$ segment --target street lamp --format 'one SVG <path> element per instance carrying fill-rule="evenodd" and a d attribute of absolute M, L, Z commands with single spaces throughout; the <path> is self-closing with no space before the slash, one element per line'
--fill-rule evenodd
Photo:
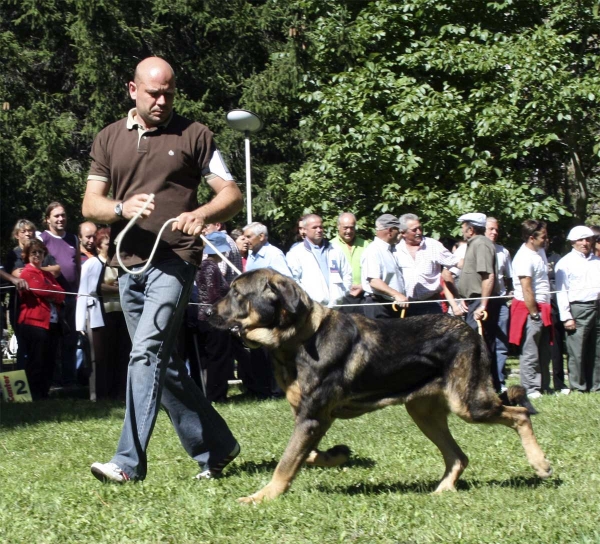
<path fill-rule="evenodd" d="M 249 137 L 250 133 L 259 131 L 263 126 L 262 120 L 254 113 L 246 110 L 238 109 L 227 112 L 226 119 L 228 125 L 235 130 L 244 132 L 245 140 L 246 186 L 247 214 L 247 224 L 252 223 L 251 190 L 251 177 L 250 154 L 250 141 Z"/>

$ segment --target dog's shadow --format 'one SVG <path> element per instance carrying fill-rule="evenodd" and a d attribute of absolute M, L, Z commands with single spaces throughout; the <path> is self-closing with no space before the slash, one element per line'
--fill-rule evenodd
<path fill-rule="evenodd" d="M 373 483 L 363 482 L 347 486 L 336 486 L 320 485 L 316 486 L 317 490 L 324 493 L 354 495 L 377 495 L 387 493 L 416 494 L 428 494 L 433 493 L 439 484 L 439 480 L 425 480 L 412 482 Z M 555 478 L 549 481 L 534 476 L 528 477 L 520 476 L 503 480 L 461 480 L 456 484 L 457 491 L 467 491 L 484 487 L 494 487 L 520 489 L 531 489 L 541 487 L 549 487 L 558 488 L 564 483 L 560 478 Z"/>
<path fill-rule="evenodd" d="M 258 462 L 251 461 L 247 461 L 240 463 L 236 463 L 227 468 L 227 473 L 231 475 L 238 475 L 244 473 L 272 473 L 278 464 L 278 459 L 271 459 Z M 317 467 L 309 465 L 304 465 L 302 470 L 312 470 L 316 469 L 325 470 L 334 470 L 344 468 L 371 468 L 375 467 L 376 463 L 373 459 L 357 457 L 352 456 L 346 463 L 337 467 L 328 468 L 324 467 Z"/>

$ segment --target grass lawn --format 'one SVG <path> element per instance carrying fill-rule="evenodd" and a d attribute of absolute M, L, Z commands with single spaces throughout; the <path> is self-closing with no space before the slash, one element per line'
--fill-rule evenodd
<path fill-rule="evenodd" d="M 165 413 L 160 414 L 149 449 L 149 473 L 146 481 L 122 486 L 100 484 L 88 471 L 92 461 L 108 461 L 114 452 L 124 412 L 123 405 L 107 402 L 91 403 L 82 399 L 53 399 L 35 404 L 0 405 L 0 542 L 11 544 L 72 543 L 279 543 L 497 543 L 600 542 L 600 394 L 543 397 L 533 402 L 541 413 L 533 418 L 538 440 L 554 466 L 554 476 L 545 482 L 537 478 L 527 463 L 516 433 L 504 428 L 469 425 L 455 418 L 450 421 L 455 437 L 471 460 L 457 493 L 431 494 L 443 472 L 442 456 L 420 432 L 402 407 L 393 407 L 353 420 L 336 422 L 321 445 L 326 448 L 338 443 L 347 443 L 354 452 L 348 465 L 335 469 L 303 468 L 289 493 L 277 500 L 257 506 L 239 505 L 234 499 L 250 493 L 267 483 L 290 435 L 293 420 L 286 401 L 236 402 L 218 407 L 243 447 L 241 454 L 220 480 L 199 482 L 191 479 L 198 470 L 182 449 Z"/>

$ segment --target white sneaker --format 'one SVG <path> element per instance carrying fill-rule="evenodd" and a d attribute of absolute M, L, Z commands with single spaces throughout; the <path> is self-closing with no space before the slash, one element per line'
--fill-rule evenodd
<path fill-rule="evenodd" d="M 560 390 L 560 394 L 567 395 L 569 395 L 571 391 L 570 389 L 566 388 Z"/>
<path fill-rule="evenodd" d="M 531 393 L 526 394 L 529 399 L 537 399 L 541 397 L 542 395 L 540 392 L 536 391 L 535 391 Z"/>
<path fill-rule="evenodd" d="M 235 459 L 239 455 L 241 447 L 237 442 L 234 448 L 229 455 L 222 460 L 219 464 L 214 467 L 205 470 L 196 475 L 194 479 L 200 480 L 205 479 L 211 479 L 218 478 L 221 474 L 223 469 Z"/>
<path fill-rule="evenodd" d="M 114 463 L 100 463 L 96 462 L 91 465 L 91 472 L 97 479 L 103 482 L 108 482 L 123 483 L 129 481 L 130 477 L 119 467 Z"/>

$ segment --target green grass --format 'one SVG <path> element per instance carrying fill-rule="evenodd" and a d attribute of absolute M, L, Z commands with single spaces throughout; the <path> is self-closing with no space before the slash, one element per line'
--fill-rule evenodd
<path fill-rule="evenodd" d="M 534 402 L 540 413 L 533 421 L 540 444 L 553 464 L 554 476 L 545 482 L 537 478 L 527 463 L 516 434 L 506 428 L 469 425 L 455 418 L 450 421 L 455 437 L 471 460 L 456 493 L 430 494 L 444 470 L 439 452 L 417 429 L 402 407 L 393 407 L 353 420 L 336 422 L 322 443 L 326 447 L 345 442 L 354 450 L 350 463 L 337 469 L 303 468 L 288 494 L 275 501 L 256 506 L 239 505 L 234 499 L 253 492 L 268 482 L 293 428 L 291 413 L 286 401 L 240 402 L 218 407 L 242 445 L 242 454 L 219 481 L 193 481 L 196 467 L 183 451 L 165 413 L 160 413 L 149 450 L 149 473 L 146 481 L 122 486 L 101 484 L 89 474 L 91 462 L 110 460 L 119 435 L 124 409 L 116 403 L 100 402 L 93 404 L 81 399 L 53 399 L 35 404 L 0 405 L 0 543 L 15 543 L 277 543 L 497 543 L 600 542 L 600 395 L 547 396 Z"/>

